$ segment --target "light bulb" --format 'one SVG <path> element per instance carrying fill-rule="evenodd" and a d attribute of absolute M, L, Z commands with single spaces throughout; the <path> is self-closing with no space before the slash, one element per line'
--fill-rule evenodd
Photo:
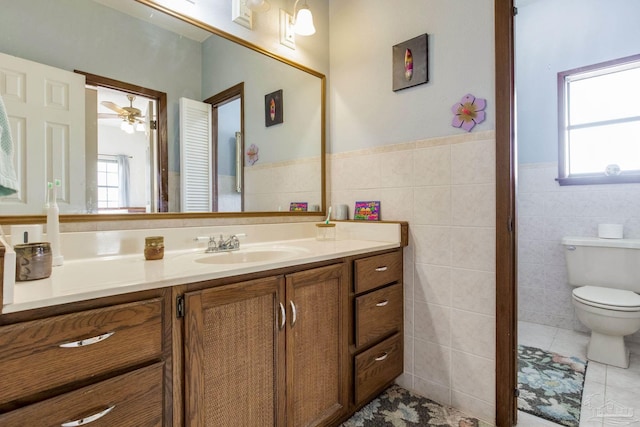
<path fill-rule="evenodd" d="M 305 6 L 299 10 L 296 17 L 295 26 L 294 30 L 296 34 L 304 36 L 312 35 L 316 32 L 311 11 Z"/>
<path fill-rule="evenodd" d="M 134 132 L 134 126 L 130 123 L 127 121 L 123 121 L 120 126 L 121 130 L 125 131 L 126 133 L 131 134 Z"/>
<path fill-rule="evenodd" d="M 269 10 L 271 6 L 270 7 L 270 3 L 266 0 L 246 0 L 245 5 L 251 10 L 257 12 L 265 12 Z"/>

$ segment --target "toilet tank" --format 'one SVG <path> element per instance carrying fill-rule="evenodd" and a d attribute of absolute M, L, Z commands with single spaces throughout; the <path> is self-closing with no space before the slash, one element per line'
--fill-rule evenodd
<path fill-rule="evenodd" d="M 564 248 L 569 284 L 573 286 L 583 286 L 588 285 L 627 290 L 640 293 L 640 239 L 611 239 L 576 237 L 565 237 L 561 240 Z"/>

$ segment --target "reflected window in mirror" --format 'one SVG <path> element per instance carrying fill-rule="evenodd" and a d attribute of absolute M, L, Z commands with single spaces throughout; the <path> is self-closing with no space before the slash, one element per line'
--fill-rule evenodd
<path fill-rule="evenodd" d="M 120 207 L 120 199 L 119 195 L 120 189 L 118 162 L 114 159 L 99 159 L 97 166 L 97 196 L 97 206 L 98 210 L 111 209 L 116 209 Z"/>
<path fill-rule="evenodd" d="M 640 108 L 636 98 L 631 95 L 630 89 L 640 85 L 640 54 L 558 73 L 559 127 L 559 185 L 602 184 L 640 182 Z"/>

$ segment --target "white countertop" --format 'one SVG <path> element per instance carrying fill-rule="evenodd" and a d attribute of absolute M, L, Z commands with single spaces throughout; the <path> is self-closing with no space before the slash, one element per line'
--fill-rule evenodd
<path fill-rule="evenodd" d="M 15 283 L 13 290 L 13 300 L 3 306 L 2 313 L 9 313 L 108 296 L 147 290 L 270 270 L 400 247 L 399 224 L 388 224 L 394 226 L 381 234 L 379 228 L 369 237 L 369 232 L 361 227 L 355 229 L 348 224 L 338 228 L 337 240 L 320 241 L 308 236 L 315 228 L 306 229 L 297 234 L 298 239 L 272 240 L 241 243 L 241 251 L 232 253 L 204 254 L 206 242 L 195 247 L 168 250 L 166 241 L 171 240 L 169 231 L 153 230 L 170 238 L 165 241 L 165 252 L 163 260 L 146 261 L 141 250 L 129 254 L 72 259 L 65 259 L 64 265 L 53 267 L 51 276 L 45 279 Z M 211 264 L 212 257 L 236 256 L 249 252 L 264 251 L 276 251 L 275 259 L 230 263 L 225 262 Z M 214 230 L 209 234 L 215 234 L 220 230 Z M 146 230 L 146 235 L 153 234 Z M 258 234 L 254 228 L 253 235 Z"/>

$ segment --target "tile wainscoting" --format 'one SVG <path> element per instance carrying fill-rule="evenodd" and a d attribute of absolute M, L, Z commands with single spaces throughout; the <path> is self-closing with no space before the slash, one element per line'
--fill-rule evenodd
<path fill-rule="evenodd" d="M 405 372 L 399 380 L 399 384 L 441 404 L 450 405 L 480 419 L 494 424 L 495 410 L 495 131 L 483 131 L 328 155 L 328 187 L 330 204 L 349 204 L 352 218 L 354 202 L 360 200 L 380 200 L 382 220 L 405 220 L 410 222 L 410 244 L 405 250 Z"/>

